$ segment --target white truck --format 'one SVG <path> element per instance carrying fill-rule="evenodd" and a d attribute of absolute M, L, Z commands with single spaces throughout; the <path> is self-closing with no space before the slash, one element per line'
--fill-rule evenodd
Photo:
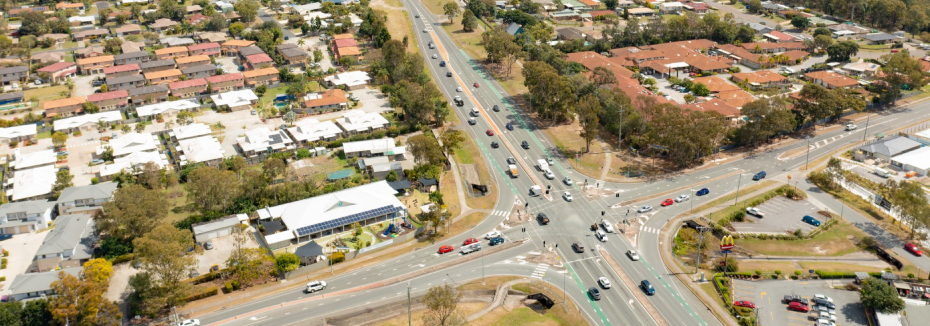
<path fill-rule="evenodd" d="M 544 172 L 548 170 L 549 166 L 546 160 L 544 159 L 539 159 L 538 161 L 537 159 L 537 164 L 536 166 L 539 170 L 540 172 Z"/>
<path fill-rule="evenodd" d="M 461 249 L 462 254 L 467 254 L 478 251 L 482 248 L 480 243 L 472 243 L 474 244 L 467 245 L 462 247 L 462 251 Z"/>
<path fill-rule="evenodd" d="M 540 186 L 538 185 L 532 185 L 534 186 L 530 187 L 530 196 L 539 196 L 542 194 L 542 190 Z"/>
<path fill-rule="evenodd" d="M 892 174 L 888 171 L 879 167 L 875 167 L 873 171 L 873 173 L 884 178 L 889 178 L 891 175 Z"/>
<path fill-rule="evenodd" d="M 519 176 L 519 172 L 516 165 L 512 164 L 511 164 L 507 167 L 509 167 L 509 172 L 512 178 L 516 178 Z"/>

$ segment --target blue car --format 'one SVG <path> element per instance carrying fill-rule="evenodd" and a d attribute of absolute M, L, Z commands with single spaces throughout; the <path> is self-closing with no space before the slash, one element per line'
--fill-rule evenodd
<path fill-rule="evenodd" d="M 11 234 L 0 234 L 0 241 L 11 239 L 14 236 Z"/>
<path fill-rule="evenodd" d="M 805 215 L 802 219 L 802 221 L 812 225 L 816 227 L 819 227 L 821 224 L 821 222 L 813 217 L 808 215 Z"/>
<path fill-rule="evenodd" d="M 513 131 L 514 129 L 512 124 L 507 122 L 506 127 L 509 131 Z"/>
<path fill-rule="evenodd" d="M 759 172 L 753 176 L 753 180 L 756 181 L 762 179 L 763 179 L 766 177 L 766 173 L 765 171 L 761 171 Z"/>
<path fill-rule="evenodd" d="M 490 239 L 490 245 L 492 246 L 503 243 L 505 240 L 501 237 L 498 237 Z"/>
<path fill-rule="evenodd" d="M 651 284 L 648 280 L 642 280 L 640 286 L 640 287 L 645 293 L 649 295 L 653 295 L 655 294 L 655 290 Z"/>
<path fill-rule="evenodd" d="M 707 188 L 702 188 L 704 189 L 700 189 L 697 193 L 696 192 L 697 196 L 701 196 L 709 194 L 709 189 Z"/>

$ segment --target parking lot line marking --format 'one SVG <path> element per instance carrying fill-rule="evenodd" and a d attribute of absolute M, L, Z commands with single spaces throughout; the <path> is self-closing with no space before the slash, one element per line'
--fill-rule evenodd
<path fill-rule="evenodd" d="M 786 317 L 789 319 L 800 320 L 805 322 L 809 320 L 806 318 L 799 318 L 793 317 L 789 315 L 789 316 Z"/>

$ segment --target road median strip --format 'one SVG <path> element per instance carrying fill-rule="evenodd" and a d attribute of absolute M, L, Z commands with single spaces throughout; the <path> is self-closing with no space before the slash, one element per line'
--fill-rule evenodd
<path fill-rule="evenodd" d="M 471 254 L 443 263 L 398 276 L 382 281 L 352 288 L 302 299 L 292 301 L 279 304 L 256 310 L 240 315 L 231 317 L 208 325 L 219 325 L 223 324 L 260 313 L 294 305 L 308 302 L 323 298 L 327 295 L 333 296 L 369 290 L 375 288 L 393 285 L 398 283 L 467 262 L 481 258 L 482 255 Z M 517 240 L 493 247 L 483 251 L 483 255 L 487 255 L 499 252 L 519 246 L 527 242 L 529 240 Z"/>
<path fill-rule="evenodd" d="M 599 252 L 614 272 L 618 275 L 620 279 L 630 290 L 647 312 L 659 326 L 668 326 L 670 325 L 655 307 L 642 291 L 638 291 L 639 287 L 637 285 L 625 272 L 619 264 L 607 251 L 602 248 L 598 248 Z"/>
<path fill-rule="evenodd" d="M 619 204 L 622 206 L 629 205 L 634 203 L 648 200 L 662 197 L 679 192 L 682 190 L 692 188 L 699 188 L 699 186 L 705 184 L 729 177 L 733 175 L 742 173 L 745 171 L 739 170 L 738 171 L 734 171 L 727 174 L 705 180 L 701 182 L 692 184 L 687 186 L 677 188 L 660 193 L 637 198 L 624 201 Z"/>

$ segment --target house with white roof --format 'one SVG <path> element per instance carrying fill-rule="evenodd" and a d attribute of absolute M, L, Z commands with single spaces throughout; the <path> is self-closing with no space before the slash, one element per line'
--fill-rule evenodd
<path fill-rule="evenodd" d="M 366 86 L 371 79 L 366 71 L 350 71 L 326 77 L 324 79 L 331 87 L 344 86 L 346 90 L 354 90 Z"/>
<path fill-rule="evenodd" d="M 347 137 L 353 135 L 361 133 L 368 133 L 387 128 L 390 126 L 390 122 L 378 113 L 372 112 L 371 113 L 365 112 L 359 109 L 355 109 L 345 111 L 342 118 L 334 119 Z"/>
<path fill-rule="evenodd" d="M 0 205 L 0 234 L 14 234 L 27 233 L 46 229 L 50 224 L 52 220 L 52 213 L 55 206 L 55 202 L 51 202 L 46 199 L 39 199 L 41 200 L 26 201 L 11 203 Z"/>
<path fill-rule="evenodd" d="M 322 4 L 320 3 L 307 3 L 309 4 L 300 5 L 292 4 L 291 7 L 297 14 L 301 15 L 305 15 L 311 12 L 317 11 L 321 10 Z"/>
<path fill-rule="evenodd" d="M 249 158 L 289 150 L 295 149 L 293 142 L 284 130 L 270 130 L 267 128 L 258 128 L 247 131 L 244 137 L 237 137 L 237 144 L 243 155 Z"/>
<path fill-rule="evenodd" d="M 401 159 L 406 152 L 406 146 L 396 146 L 395 140 L 392 138 L 382 138 L 380 139 L 376 139 L 361 141 L 345 142 L 342 147 L 345 154 L 346 158 L 357 157 L 395 156 L 400 155 L 399 159 Z"/>
<path fill-rule="evenodd" d="M 204 136 L 208 136 L 212 134 L 212 131 L 208 125 L 201 123 L 191 123 L 193 124 L 184 125 L 173 128 L 169 133 L 169 135 L 173 141 L 177 141 Z"/>
<path fill-rule="evenodd" d="M 157 168 L 162 169 L 170 167 L 170 163 L 166 154 L 160 153 L 156 151 L 151 151 L 147 152 L 135 152 L 125 156 L 114 159 L 113 163 L 107 164 L 100 167 L 97 176 L 100 182 L 111 181 L 115 175 L 121 172 L 133 173 L 137 175 L 142 173 L 145 164 L 150 163 L 154 163 Z"/>
<path fill-rule="evenodd" d="M 892 164 L 904 171 L 911 171 L 915 172 L 921 177 L 926 176 L 930 170 L 930 147 L 921 147 L 921 148 L 896 156 L 892 158 Z"/>
<path fill-rule="evenodd" d="M 217 139 L 211 136 L 203 136 L 199 137 L 193 138 L 178 141 L 180 145 L 176 148 L 178 152 L 183 153 L 180 157 L 180 165 L 183 167 L 190 163 L 202 163 L 211 166 L 216 166 L 223 161 L 225 152 Z"/>
<path fill-rule="evenodd" d="M 10 167 L 17 171 L 22 170 L 45 166 L 53 166 L 57 161 L 57 156 L 53 150 L 41 150 L 36 152 L 25 154 L 22 153 L 20 148 L 14 149 L 13 161 L 10 163 Z"/>
<path fill-rule="evenodd" d="M 33 262 L 27 270 L 34 273 L 54 270 L 63 268 L 80 267 L 87 261 L 92 258 L 94 245 L 98 242 L 95 233 L 95 222 L 90 214 L 69 214 L 58 216 L 55 220 L 56 227 L 50 231 L 36 253 Z"/>
<path fill-rule="evenodd" d="M 16 142 L 35 141 L 37 140 L 37 125 L 33 124 L 24 124 L 22 125 L 4 128 L 0 128 L 0 143 L 6 145 L 12 142 Z"/>
<path fill-rule="evenodd" d="M 318 119 L 308 118 L 295 122 L 295 127 L 288 128 L 287 131 L 298 146 L 305 147 L 312 146 L 312 143 L 318 141 L 332 141 L 339 137 L 344 132 L 333 121 L 326 121 L 320 122 Z"/>
<path fill-rule="evenodd" d="M 191 111 L 200 108 L 200 104 L 194 99 L 182 99 L 184 100 L 171 101 L 151 104 L 137 107 L 136 111 L 140 119 L 150 120 L 160 114 L 166 119 L 173 116 L 182 111 Z"/>
<path fill-rule="evenodd" d="M 114 158 L 122 157 L 137 152 L 148 152 L 157 151 L 158 137 L 150 133 L 142 133 L 131 132 L 114 139 L 111 139 L 108 144 L 104 144 L 97 147 L 96 152 L 98 156 L 102 155 L 108 148 L 112 149 Z"/>
<path fill-rule="evenodd" d="M 380 181 L 335 192 L 277 206 L 259 209 L 257 212 L 261 220 L 281 219 L 286 228 L 281 236 L 275 238 L 276 243 L 295 240 L 299 243 L 341 232 L 351 229 L 354 223 L 365 225 L 407 217 L 406 206 L 395 196 L 396 192 L 386 181 Z"/>
<path fill-rule="evenodd" d="M 251 105 L 255 105 L 258 100 L 258 96 L 250 89 L 241 89 L 243 90 L 238 90 L 212 95 L 211 98 L 218 109 L 233 111 L 251 109 Z"/>
<path fill-rule="evenodd" d="M 11 296 L 14 301 L 23 301 L 32 298 L 39 298 L 43 296 L 50 296 L 54 294 L 51 284 L 59 280 L 59 272 L 64 272 L 76 277 L 83 271 L 81 267 L 69 268 L 58 271 L 51 271 L 39 273 L 28 273 L 16 275 L 10 286 Z"/>
<path fill-rule="evenodd" d="M 102 122 L 107 126 L 121 122 L 123 118 L 119 110 L 113 110 L 111 111 L 106 111 L 93 114 L 89 114 L 79 115 L 54 121 L 54 130 L 63 132 L 70 133 L 76 130 L 90 130 L 93 128 L 97 128 L 98 123 Z"/>
<path fill-rule="evenodd" d="M 858 76 L 866 76 L 870 77 L 876 74 L 881 68 L 881 66 L 875 63 L 869 62 L 865 62 L 860 60 L 859 62 L 850 63 L 843 66 L 842 69 L 848 72 L 848 74 Z"/>
<path fill-rule="evenodd" d="M 56 169 L 52 164 L 39 167 L 16 171 L 12 178 L 7 178 L 6 189 L 13 188 L 6 193 L 12 202 L 43 199 L 51 197 L 52 188 L 56 180 Z"/>

